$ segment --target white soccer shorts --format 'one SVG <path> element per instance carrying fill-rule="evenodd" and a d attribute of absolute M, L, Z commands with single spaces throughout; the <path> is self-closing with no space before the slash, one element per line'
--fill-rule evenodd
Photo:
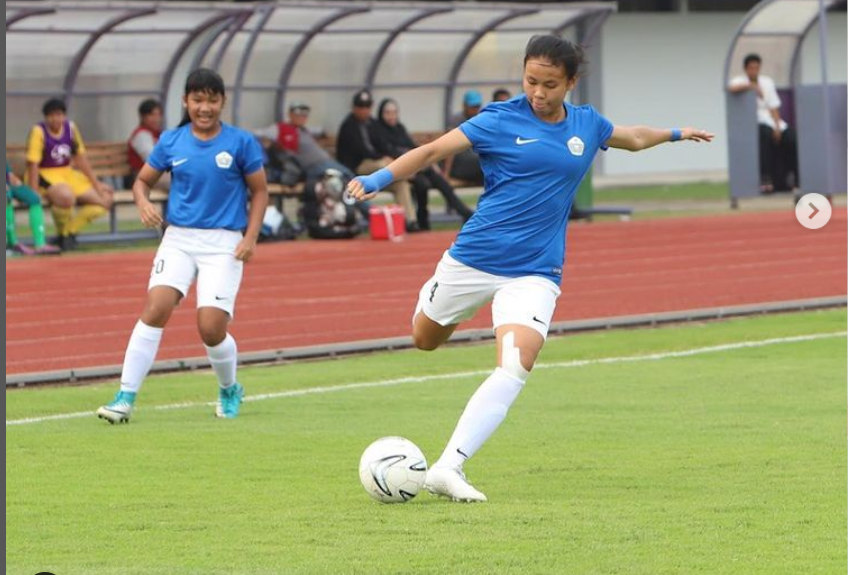
<path fill-rule="evenodd" d="M 154 259 L 148 289 L 158 286 L 169 286 L 179 291 L 184 297 L 188 295 L 192 283 L 197 279 L 197 307 L 212 307 L 222 309 L 232 317 L 243 272 L 243 262 L 235 258 L 235 249 L 243 237 L 240 232 L 221 229 L 201 229 L 172 226 L 168 227 Z"/>
<path fill-rule="evenodd" d="M 456 324 L 469 319 L 487 302 L 492 301 L 493 328 L 508 324 L 516 324 L 530 327 L 546 338 L 558 297 L 561 291 L 555 283 L 540 276 L 505 277 L 487 273 L 458 262 L 446 251 L 437 266 L 435 275 L 422 286 L 413 319 L 422 310 L 427 317 L 443 326 Z"/>

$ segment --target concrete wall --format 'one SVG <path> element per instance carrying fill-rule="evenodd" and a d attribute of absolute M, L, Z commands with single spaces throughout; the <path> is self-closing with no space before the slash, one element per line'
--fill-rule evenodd
<path fill-rule="evenodd" d="M 595 105 L 616 125 L 645 124 L 663 127 L 691 125 L 714 131 L 718 138 L 710 145 L 683 142 L 636 153 L 613 151 L 604 154 L 599 166 L 598 174 L 616 176 L 727 171 L 727 145 L 722 133 L 726 128 L 722 75 L 729 44 L 742 19 L 741 13 L 690 13 L 686 14 L 616 14 L 610 18 L 604 29 L 602 42 L 603 62 L 589 67 L 602 76 L 603 96 Z M 829 82 L 846 83 L 846 13 L 831 13 L 828 18 L 829 52 Z M 802 81 L 818 81 L 820 74 L 818 70 L 818 34 L 815 28 L 808 37 L 802 55 Z"/>

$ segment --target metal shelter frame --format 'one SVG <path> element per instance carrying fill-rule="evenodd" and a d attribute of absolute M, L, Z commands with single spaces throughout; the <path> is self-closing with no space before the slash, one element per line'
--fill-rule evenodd
<path fill-rule="evenodd" d="M 203 64 L 221 72 L 227 86 L 232 124 L 242 125 L 257 104 L 249 102 L 248 93 L 272 97 L 273 109 L 268 111 L 274 121 L 282 120 L 285 101 L 294 90 L 300 93 L 310 90 L 347 95 L 361 88 L 378 89 L 440 89 L 442 124 L 430 129 L 444 128 L 456 105 L 459 89 L 503 84 L 520 86 L 520 70 L 497 75 L 476 69 L 475 58 L 481 54 L 491 68 L 498 59 L 499 37 L 521 34 L 526 38 L 537 33 L 572 34 L 583 46 L 598 42 L 603 24 L 617 6 L 608 2 L 535 3 L 397 2 L 340 1 L 322 2 L 304 0 L 245 3 L 132 2 L 64 0 L 29 2 L 11 0 L 6 6 L 7 78 L 7 116 L 15 116 L 25 104 L 31 106 L 33 98 L 64 97 L 70 107 L 88 98 L 98 99 L 82 112 L 98 115 L 104 98 L 154 97 L 162 101 L 168 126 L 178 121 L 183 72 Z M 374 37 L 363 73 L 357 67 L 327 82 L 316 82 L 297 78 L 307 55 L 331 37 Z M 399 47 L 403 38 L 421 37 L 466 39 L 447 64 L 421 80 L 396 79 L 386 57 L 394 51 L 411 52 L 410 46 Z M 145 43 L 149 36 L 152 50 L 171 51 L 166 63 L 124 82 L 113 78 L 132 73 L 117 67 L 143 63 L 144 51 L 130 53 L 131 62 L 109 60 L 129 57 L 115 49 L 125 42 Z M 33 45 L 41 39 L 68 60 L 60 84 L 47 73 L 38 77 L 39 55 L 22 48 L 15 50 L 16 44 Z M 275 36 L 277 43 L 294 41 L 291 48 L 280 52 L 278 63 L 258 62 L 257 47 Z M 111 134 L 105 118 L 100 118 L 104 140 Z M 257 81 L 257 66 L 261 66 L 261 78 L 275 78 L 276 82 Z M 79 111 L 72 107 L 72 114 L 83 124 Z M 115 66 L 112 80 L 107 77 L 110 66 Z M 10 108 L 9 100 L 16 101 L 17 108 Z"/>
<path fill-rule="evenodd" d="M 764 72 L 774 79 L 779 91 L 790 101 L 783 104 L 795 120 L 798 142 L 799 185 L 802 192 L 815 192 L 827 195 L 846 192 L 846 86 L 829 84 L 827 77 L 827 50 L 825 16 L 826 11 L 846 8 L 846 0 L 763 0 L 746 14 L 730 43 L 724 67 L 723 83 L 726 87 L 737 71 L 741 72 L 742 58 L 749 52 L 762 52 Z M 727 91 L 726 95 L 728 138 L 730 199 L 732 207 L 737 207 L 739 198 L 758 196 L 760 190 L 759 147 L 755 94 L 749 91 L 734 94 Z M 819 28 L 819 54 L 821 81 L 815 85 L 802 83 L 801 54 L 804 41 L 817 24 Z M 775 52 L 765 53 L 771 47 Z"/>

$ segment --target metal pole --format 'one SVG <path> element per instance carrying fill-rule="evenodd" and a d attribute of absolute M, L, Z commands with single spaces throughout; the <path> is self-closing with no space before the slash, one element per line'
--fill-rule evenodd
<path fill-rule="evenodd" d="M 822 103 L 823 107 L 824 140 L 823 145 L 825 172 L 825 181 L 829 187 L 831 185 L 830 138 L 832 130 L 830 108 L 830 98 L 827 74 L 828 61 L 827 58 L 827 36 L 825 0 L 819 0 L 819 31 L 821 74 Z M 822 191 L 829 197 L 832 190 L 828 189 Z"/>

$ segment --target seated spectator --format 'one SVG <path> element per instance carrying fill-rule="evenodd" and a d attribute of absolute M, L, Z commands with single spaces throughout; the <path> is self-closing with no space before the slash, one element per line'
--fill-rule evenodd
<path fill-rule="evenodd" d="M 106 214 L 112 204 L 114 191 L 112 187 L 97 180 L 87 159 L 85 145 L 75 124 L 68 119 L 66 105 L 62 100 L 51 99 L 44 103 L 42 110 L 45 119 L 33 127 L 28 137 L 26 158 L 27 164 L 26 180 L 31 189 L 39 190 L 51 202 L 53 217 L 58 233 L 58 245 L 62 250 L 75 249 L 77 233 L 94 220 Z M 72 159 L 79 170 L 71 166 Z M 79 207 L 74 215 L 75 206 Z"/>
<path fill-rule="evenodd" d="M 449 177 L 467 182 L 473 185 L 483 186 L 483 176 L 478 157 L 470 147 L 469 149 L 455 156 L 447 158 L 445 162 L 445 172 Z M 456 128 L 465 121 L 477 115 L 482 107 L 482 95 L 477 90 L 469 90 L 463 96 L 463 110 L 452 117 L 449 124 L 450 129 Z"/>
<path fill-rule="evenodd" d="M 26 185 L 13 173 L 7 159 L 6 166 L 7 203 L 6 208 L 6 248 L 22 255 L 48 255 L 61 253 L 59 249 L 54 246 L 47 245 L 45 240 L 44 219 L 40 196 L 36 192 Z M 19 242 L 16 233 L 14 207 L 12 203 L 13 198 L 28 207 L 30 224 L 33 238 L 33 247 Z"/>
<path fill-rule="evenodd" d="M 510 91 L 505 88 L 498 88 L 493 91 L 492 97 L 492 102 L 500 102 L 509 100 L 512 96 Z"/>
<path fill-rule="evenodd" d="M 163 114 L 161 105 L 156 99 L 147 99 L 142 101 L 138 108 L 139 124 L 131 134 L 128 143 L 128 162 L 132 170 L 132 181 L 136 177 L 158 141 L 162 131 Z M 164 173 L 155 187 L 164 191 L 168 191 L 170 184 L 170 173 Z M 131 181 L 128 187 L 132 186 Z"/>
<path fill-rule="evenodd" d="M 428 204 L 429 190 L 434 187 L 441 192 L 449 206 L 466 221 L 473 215 L 473 211 L 459 199 L 453 188 L 435 168 L 431 166 L 417 173 L 411 181 L 412 185 L 412 191 L 417 203 L 417 220 L 419 227 L 423 230 L 430 230 Z M 417 146 L 399 119 L 399 108 L 397 102 L 391 99 L 383 99 L 378 109 L 378 119 L 375 125 L 378 147 L 382 153 L 392 158 L 397 158 Z"/>
<path fill-rule="evenodd" d="M 275 143 L 277 147 L 292 155 L 304 172 L 307 179 L 320 179 L 328 169 L 334 169 L 342 172 L 348 180 L 355 175 L 349 168 L 335 160 L 319 143 L 314 132 L 307 127 L 311 107 L 303 102 L 295 101 L 288 108 L 288 122 L 279 122 L 267 127 L 254 130 L 254 134 L 264 140 Z"/>
<path fill-rule="evenodd" d="M 745 74 L 734 77 L 729 83 L 728 90 L 732 93 L 739 93 L 753 90 L 757 96 L 757 116 L 759 128 L 759 143 L 761 192 L 767 194 L 776 191 L 787 191 L 798 184 L 797 145 L 795 130 L 787 125 L 780 115 L 781 102 L 773 79 L 760 73 L 762 58 L 756 54 L 748 54 L 743 61 Z"/>
<path fill-rule="evenodd" d="M 384 167 L 391 162 L 392 158 L 381 152 L 376 145 L 375 122 L 371 115 L 373 100 L 371 94 L 365 89 L 354 95 L 351 113 L 345 118 L 339 130 L 337 140 L 337 159 L 356 174 L 365 175 Z M 392 183 L 387 189 L 392 192 L 396 200 L 404 209 L 408 231 L 417 231 L 416 215 L 412 203 L 409 183 L 405 179 Z"/>
<path fill-rule="evenodd" d="M 273 144 L 276 149 L 282 151 L 295 162 L 305 178 L 307 188 L 311 188 L 324 177 L 328 170 L 338 170 L 348 182 L 355 175 L 350 169 L 333 158 L 317 141 L 317 133 L 310 130 L 307 125 L 311 108 L 305 102 L 295 101 L 288 106 L 288 122 L 278 122 L 267 127 L 254 130 L 254 134 L 267 144 Z M 355 207 L 366 223 L 368 220 L 369 202 L 356 202 Z M 269 155 L 273 154 L 273 149 L 269 149 Z M 291 185 L 292 182 L 280 182 Z M 269 181 L 273 180 L 269 174 Z"/>

